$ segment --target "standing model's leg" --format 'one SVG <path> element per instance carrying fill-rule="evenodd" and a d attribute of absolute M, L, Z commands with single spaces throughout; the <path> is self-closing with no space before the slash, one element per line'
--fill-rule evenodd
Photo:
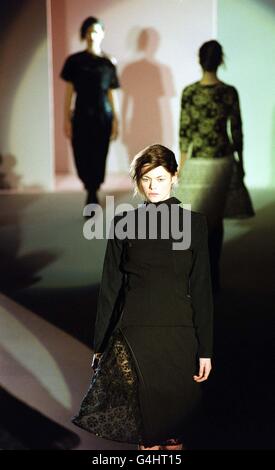
<path fill-rule="evenodd" d="M 92 154 L 91 154 L 87 164 L 88 180 L 87 184 L 88 188 L 88 202 L 94 202 L 98 203 L 96 192 L 100 187 L 101 183 L 103 183 L 105 178 L 105 174 L 107 157 L 109 148 L 112 123 L 111 114 L 102 114 L 102 113 L 98 116 L 96 124 L 93 122 L 93 139 L 91 143 L 92 145 Z"/>
<path fill-rule="evenodd" d="M 72 145 L 74 153 L 75 164 L 79 178 L 81 179 L 87 192 L 86 204 L 93 203 L 98 203 L 97 195 L 96 193 L 104 179 L 105 175 L 106 161 L 109 145 L 111 130 L 111 119 L 109 115 L 105 116 L 99 115 L 92 118 L 75 116 L 73 120 L 73 132 Z"/>
<path fill-rule="evenodd" d="M 91 151 L 89 137 L 89 124 L 87 121 L 88 118 L 80 113 L 75 115 L 72 122 L 73 126 L 72 144 L 74 159 L 75 166 L 79 177 L 83 184 L 86 190 L 88 190 L 88 175 L 89 171 L 88 163 L 91 156 Z"/>

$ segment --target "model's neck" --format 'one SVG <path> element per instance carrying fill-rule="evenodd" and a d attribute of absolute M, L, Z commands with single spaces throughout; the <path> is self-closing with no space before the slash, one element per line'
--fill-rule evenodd
<path fill-rule="evenodd" d="M 162 200 L 156 201 L 151 201 L 148 199 L 144 201 L 146 205 L 151 204 L 158 205 L 162 203 L 170 203 L 178 201 L 178 200 L 175 196 L 171 196 L 171 195 Z"/>
<path fill-rule="evenodd" d="M 209 84 L 217 83 L 221 81 L 219 79 L 217 76 L 217 72 L 213 71 L 209 72 L 210 71 L 203 71 L 203 74 L 200 83 Z"/>
<path fill-rule="evenodd" d="M 87 47 L 86 49 L 89 53 L 100 56 L 101 54 L 102 56 L 102 51 L 100 45 L 96 44 L 93 42 L 89 42 L 87 43 Z"/>

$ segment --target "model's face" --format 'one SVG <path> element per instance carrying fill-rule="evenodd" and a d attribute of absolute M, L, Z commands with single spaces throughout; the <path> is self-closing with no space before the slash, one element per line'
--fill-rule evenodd
<path fill-rule="evenodd" d="M 164 200 L 169 198 L 172 188 L 172 184 L 176 182 L 177 178 L 177 173 L 173 177 L 163 166 L 159 166 L 143 174 L 140 180 L 140 187 L 144 194 L 145 198 L 151 202 L 156 202 Z M 143 166 L 143 172 L 146 171 L 146 165 Z"/>
<path fill-rule="evenodd" d="M 92 42 L 98 45 L 100 45 L 103 39 L 105 34 L 103 29 L 100 23 L 95 23 L 87 29 L 86 34 L 86 40 L 90 43 Z"/>

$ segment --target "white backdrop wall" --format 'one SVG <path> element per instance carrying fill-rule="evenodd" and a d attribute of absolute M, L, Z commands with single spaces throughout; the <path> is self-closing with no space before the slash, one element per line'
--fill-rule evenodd
<path fill-rule="evenodd" d="M 239 91 L 243 118 L 244 136 L 244 158 L 246 173 L 246 181 L 250 186 L 259 187 L 275 187 L 275 54 L 275 0 L 218 0 L 218 39 L 224 47 L 226 55 L 226 67 L 220 75 L 223 80 L 236 86 Z"/>

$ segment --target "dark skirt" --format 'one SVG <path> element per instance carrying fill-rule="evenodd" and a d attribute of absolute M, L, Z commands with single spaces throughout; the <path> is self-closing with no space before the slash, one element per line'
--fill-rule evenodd
<path fill-rule="evenodd" d="M 142 444 L 146 446 L 177 444 L 182 442 L 187 434 L 187 428 L 195 417 L 194 409 L 200 402 L 200 385 L 194 383 L 192 390 L 188 384 L 183 394 L 181 385 L 186 373 L 192 382 L 192 374 L 197 372 L 192 351 L 193 345 L 187 344 L 188 348 L 186 358 L 183 358 L 180 350 L 178 357 L 170 358 L 168 346 L 167 368 L 164 364 L 158 364 L 153 348 L 151 361 L 148 367 L 143 366 L 143 360 L 147 361 L 146 354 L 150 353 L 146 347 L 146 335 L 145 333 L 144 353 L 137 353 L 136 345 L 144 336 L 144 328 L 134 328 L 125 333 L 118 329 L 114 331 L 101 358 L 97 369 L 92 378 L 91 385 L 81 404 L 79 413 L 71 419 L 74 424 L 99 437 L 114 441 L 132 444 Z M 182 337 L 183 341 L 190 338 L 193 334 L 190 328 L 186 328 Z M 160 347 L 158 334 L 156 330 L 156 343 Z"/>

